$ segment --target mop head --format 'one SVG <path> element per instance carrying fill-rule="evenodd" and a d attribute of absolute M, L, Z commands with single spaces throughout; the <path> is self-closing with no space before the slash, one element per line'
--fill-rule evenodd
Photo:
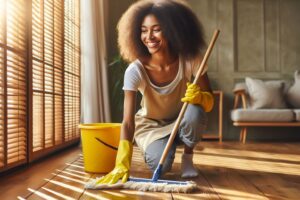
<path fill-rule="evenodd" d="M 187 182 L 179 181 L 159 180 L 156 182 L 152 182 L 151 179 L 146 179 L 140 178 L 130 177 L 127 182 L 123 183 L 120 181 L 115 184 L 97 184 L 97 181 L 102 178 L 101 177 L 94 179 L 93 179 L 85 184 L 85 188 L 88 189 L 129 189 L 141 191 L 162 192 L 169 193 L 167 192 L 185 193 L 189 193 L 194 191 L 198 189 L 198 187 L 196 183 L 192 181 L 185 181 Z"/>

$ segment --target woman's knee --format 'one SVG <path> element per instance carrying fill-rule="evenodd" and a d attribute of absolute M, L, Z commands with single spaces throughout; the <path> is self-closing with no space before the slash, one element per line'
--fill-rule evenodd
<path fill-rule="evenodd" d="M 207 121 L 207 115 L 203 108 L 201 106 L 197 105 L 189 104 L 187 107 L 187 109 L 183 118 L 182 122 L 187 123 L 192 125 L 196 125 L 202 122 L 202 123 Z"/>
<path fill-rule="evenodd" d="M 145 155 L 145 161 L 147 165 L 148 165 L 152 172 L 154 172 L 158 166 L 159 165 L 160 157 L 152 157 L 148 155 Z M 173 162 L 174 162 L 174 158 L 167 157 L 163 165 L 161 173 L 163 174 L 171 170 Z"/>
<path fill-rule="evenodd" d="M 207 115 L 201 106 L 200 106 L 189 104 L 183 119 L 180 125 L 179 134 L 179 138 L 180 138 L 182 142 L 191 147 L 195 146 L 200 140 L 201 139 L 201 135 L 204 131 L 206 129 L 207 123 Z"/>
<path fill-rule="evenodd" d="M 166 145 L 166 141 L 155 141 L 154 143 L 150 144 L 145 153 L 145 161 L 146 163 L 152 171 L 155 171 L 158 165 L 161 158 L 161 156 Z M 163 174 L 171 170 L 173 162 L 174 162 L 176 147 L 176 146 L 174 143 L 171 147 L 171 148 L 168 153 L 167 157 L 164 163 L 163 162 L 162 173 Z"/>

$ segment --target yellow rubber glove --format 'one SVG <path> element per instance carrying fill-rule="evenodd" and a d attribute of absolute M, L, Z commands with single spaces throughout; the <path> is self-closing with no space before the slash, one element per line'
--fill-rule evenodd
<path fill-rule="evenodd" d="M 196 104 L 202 106 L 205 112 L 209 112 L 212 110 L 214 103 L 214 99 L 213 95 L 209 92 L 202 92 L 200 88 L 197 84 L 193 84 L 188 82 L 187 85 L 187 89 L 185 95 L 181 100 L 183 102 L 187 102 L 191 104 Z"/>
<path fill-rule="evenodd" d="M 112 184 L 117 183 L 121 178 L 124 184 L 127 180 L 129 176 L 129 169 L 130 169 L 133 147 L 131 142 L 127 140 L 120 140 L 117 154 L 115 168 L 108 174 L 97 181 L 97 184 Z"/>

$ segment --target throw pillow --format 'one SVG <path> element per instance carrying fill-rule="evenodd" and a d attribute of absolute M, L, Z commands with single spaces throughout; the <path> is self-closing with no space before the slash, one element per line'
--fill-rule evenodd
<path fill-rule="evenodd" d="M 251 108 L 255 109 L 264 108 L 286 108 L 286 104 L 284 100 L 284 93 L 283 95 L 284 83 L 281 81 L 264 81 L 257 79 L 253 79 L 248 77 L 247 76 L 245 80 L 248 88 L 248 91 L 250 99 L 250 104 Z"/>
<path fill-rule="evenodd" d="M 298 70 L 297 70 L 294 75 L 295 80 L 294 84 L 290 87 L 286 95 L 288 103 L 294 107 L 295 108 L 300 108 L 300 71 Z"/>

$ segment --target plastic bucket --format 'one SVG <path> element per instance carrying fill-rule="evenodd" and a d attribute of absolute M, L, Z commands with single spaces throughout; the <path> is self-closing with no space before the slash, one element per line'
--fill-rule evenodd
<path fill-rule="evenodd" d="M 82 147 L 84 163 L 84 167 L 85 171 L 89 172 L 98 173 L 105 173 L 109 172 L 114 169 L 115 164 L 115 160 L 120 137 L 121 124 L 117 123 L 96 123 L 94 124 L 80 124 L 79 127 L 81 130 L 81 135 Z"/>

